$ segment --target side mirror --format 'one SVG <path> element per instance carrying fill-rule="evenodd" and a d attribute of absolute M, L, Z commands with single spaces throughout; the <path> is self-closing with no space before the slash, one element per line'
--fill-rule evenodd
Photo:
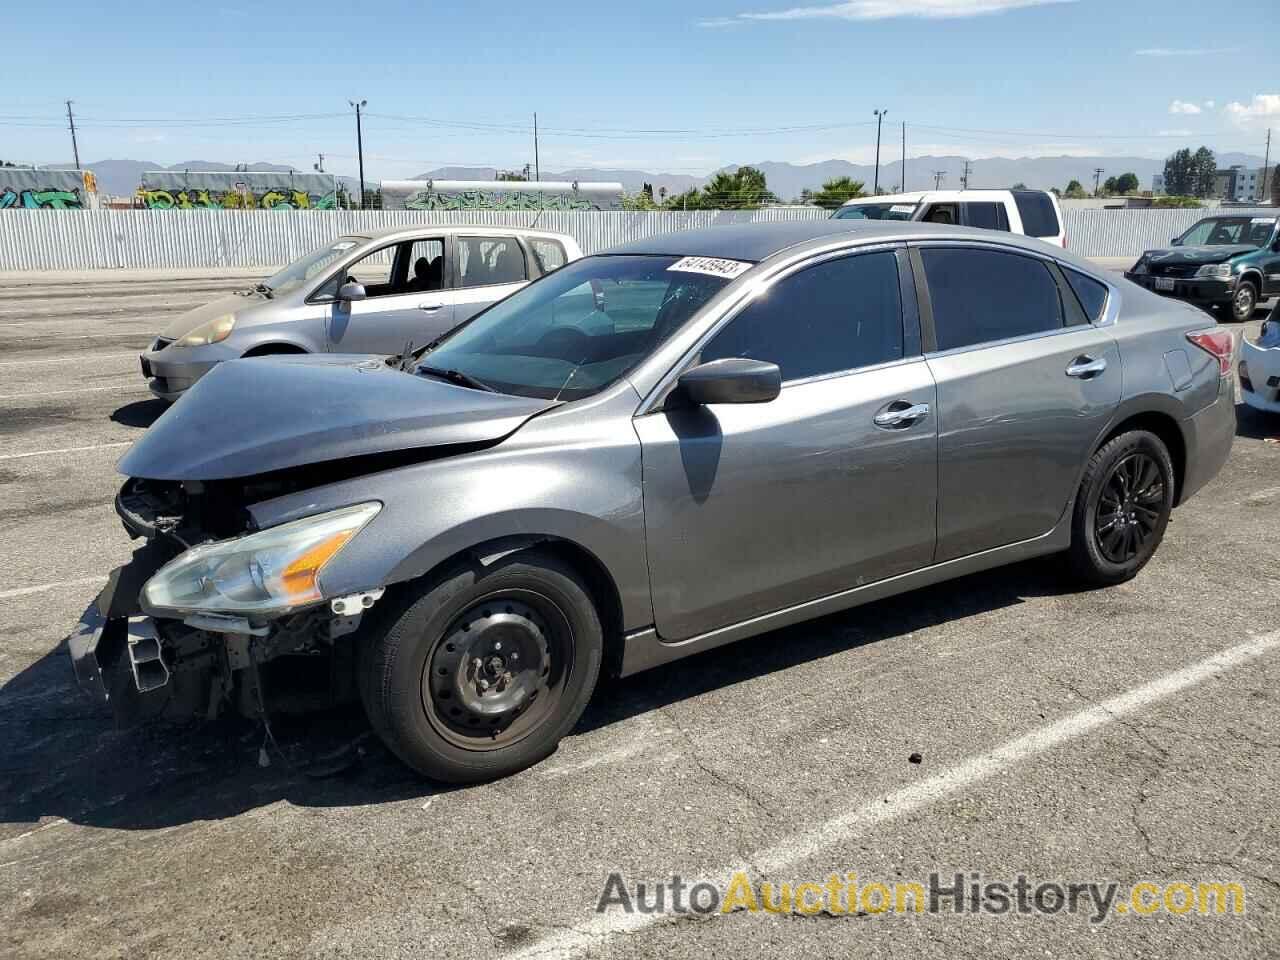
<path fill-rule="evenodd" d="M 781 387 L 781 371 L 777 364 L 762 361 L 740 358 L 726 358 L 698 365 L 685 372 L 678 380 L 676 394 L 693 405 L 760 403 L 772 401 L 779 395 Z"/>
<path fill-rule="evenodd" d="M 337 295 L 337 299 L 343 301 L 360 301 L 367 298 L 367 294 L 363 285 L 355 281 L 350 280 L 340 286 Z"/>
<path fill-rule="evenodd" d="M 1182 243 L 1181 239 L 1177 237 L 1172 238 L 1170 242 L 1171 246 L 1180 246 Z"/>

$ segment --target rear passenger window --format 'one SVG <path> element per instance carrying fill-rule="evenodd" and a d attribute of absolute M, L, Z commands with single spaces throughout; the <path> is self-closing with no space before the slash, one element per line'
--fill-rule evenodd
<path fill-rule="evenodd" d="M 1096 322 L 1101 319 L 1108 295 L 1108 289 L 1103 283 L 1069 268 L 1063 267 L 1062 271 L 1079 301 L 1086 315 L 1091 322 Z"/>
<path fill-rule="evenodd" d="M 1013 196 L 1022 221 L 1025 235 L 1036 237 L 1055 237 L 1061 232 L 1056 212 L 1052 201 L 1048 195 L 1042 191 L 1014 191 Z"/>
<path fill-rule="evenodd" d="M 1009 232 L 1009 227 L 1008 217 L 1003 204 L 994 202 L 968 202 L 963 204 L 967 220 L 967 226 Z"/>
<path fill-rule="evenodd" d="M 926 248 L 921 251 L 932 307 L 938 350 L 947 350 L 1063 328 L 1064 324 L 1063 308 L 1057 284 L 1048 268 L 1038 259 L 997 251 L 972 248 Z"/>
<path fill-rule="evenodd" d="M 562 266 L 568 261 L 564 248 L 559 242 L 542 238 L 530 238 L 529 244 L 541 273 L 546 274 Z"/>
<path fill-rule="evenodd" d="M 891 361 L 903 357 L 903 329 L 897 262 L 893 252 L 877 252 L 842 258 L 815 265 L 777 282 L 736 317 L 703 348 L 701 361 L 739 357 L 778 363 L 785 382 Z"/>
<path fill-rule="evenodd" d="M 460 237 L 456 240 L 460 286 L 464 288 L 520 282 L 527 279 L 524 255 L 517 241 L 510 237 Z"/>

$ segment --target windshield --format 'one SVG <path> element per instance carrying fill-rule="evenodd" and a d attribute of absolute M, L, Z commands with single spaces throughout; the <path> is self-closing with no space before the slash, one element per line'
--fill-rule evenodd
<path fill-rule="evenodd" d="M 667 256 L 594 256 L 573 262 L 504 299 L 453 332 L 440 345 L 423 356 L 422 368 L 464 375 L 501 392 L 534 397 L 571 400 L 592 395 L 625 375 L 679 328 L 732 278 L 750 266 L 732 261 L 710 261 L 726 270 L 728 277 L 704 274 L 708 260 Z"/>
<path fill-rule="evenodd" d="M 290 291 L 311 280 L 356 247 L 360 241 L 352 239 L 341 239 L 316 250 L 289 265 L 267 279 L 264 284 L 274 293 L 282 293 Z"/>
<path fill-rule="evenodd" d="M 1213 245 L 1243 245 L 1258 247 L 1266 243 L 1270 238 L 1276 222 L 1274 217 L 1217 217 L 1199 221 L 1180 237 L 1181 244 L 1190 246 Z"/>
<path fill-rule="evenodd" d="M 838 219 L 852 219 L 908 221 L 912 219 L 919 205 L 913 202 L 906 203 L 873 203 L 859 204 L 840 207 L 832 217 Z"/>

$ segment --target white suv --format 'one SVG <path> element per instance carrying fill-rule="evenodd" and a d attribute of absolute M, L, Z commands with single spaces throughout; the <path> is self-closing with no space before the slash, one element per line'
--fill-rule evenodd
<path fill-rule="evenodd" d="M 1054 195 L 1045 190 L 1004 190 L 926 191 L 855 199 L 847 202 L 832 214 L 835 219 L 909 220 L 961 225 L 1016 233 L 1039 238 L 1058 247 L 1066 247 L 1066 235 L 1060 208 Z"/>

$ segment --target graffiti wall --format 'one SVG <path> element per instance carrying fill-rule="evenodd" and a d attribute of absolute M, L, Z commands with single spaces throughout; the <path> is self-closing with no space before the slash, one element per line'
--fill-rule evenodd
<path fill-rule="evenodd" d="M 82 209 L 96 205 L 96 183 L 91 172 L 72 170 L 43 170 L 28 168 L 0 167 L 0 209 Z"/>
<path fill-rule="evenodd" d="M 621 183 L 490 181 L 411 180 L 407 181 L 381 181 L 380 186 L 383 209 L 442 211 L 492 210 L 509 211 L 584 211 L 621 209 L 623 192 Z"/>
<path fill-rule="evenodd" d="M 237 172 L 156 171 L 145 173 L 136 194 L 136 205 L 150 209 L 334 209 L 337 205 L 336 182 L 333 175 L 278 172 Z"/>

